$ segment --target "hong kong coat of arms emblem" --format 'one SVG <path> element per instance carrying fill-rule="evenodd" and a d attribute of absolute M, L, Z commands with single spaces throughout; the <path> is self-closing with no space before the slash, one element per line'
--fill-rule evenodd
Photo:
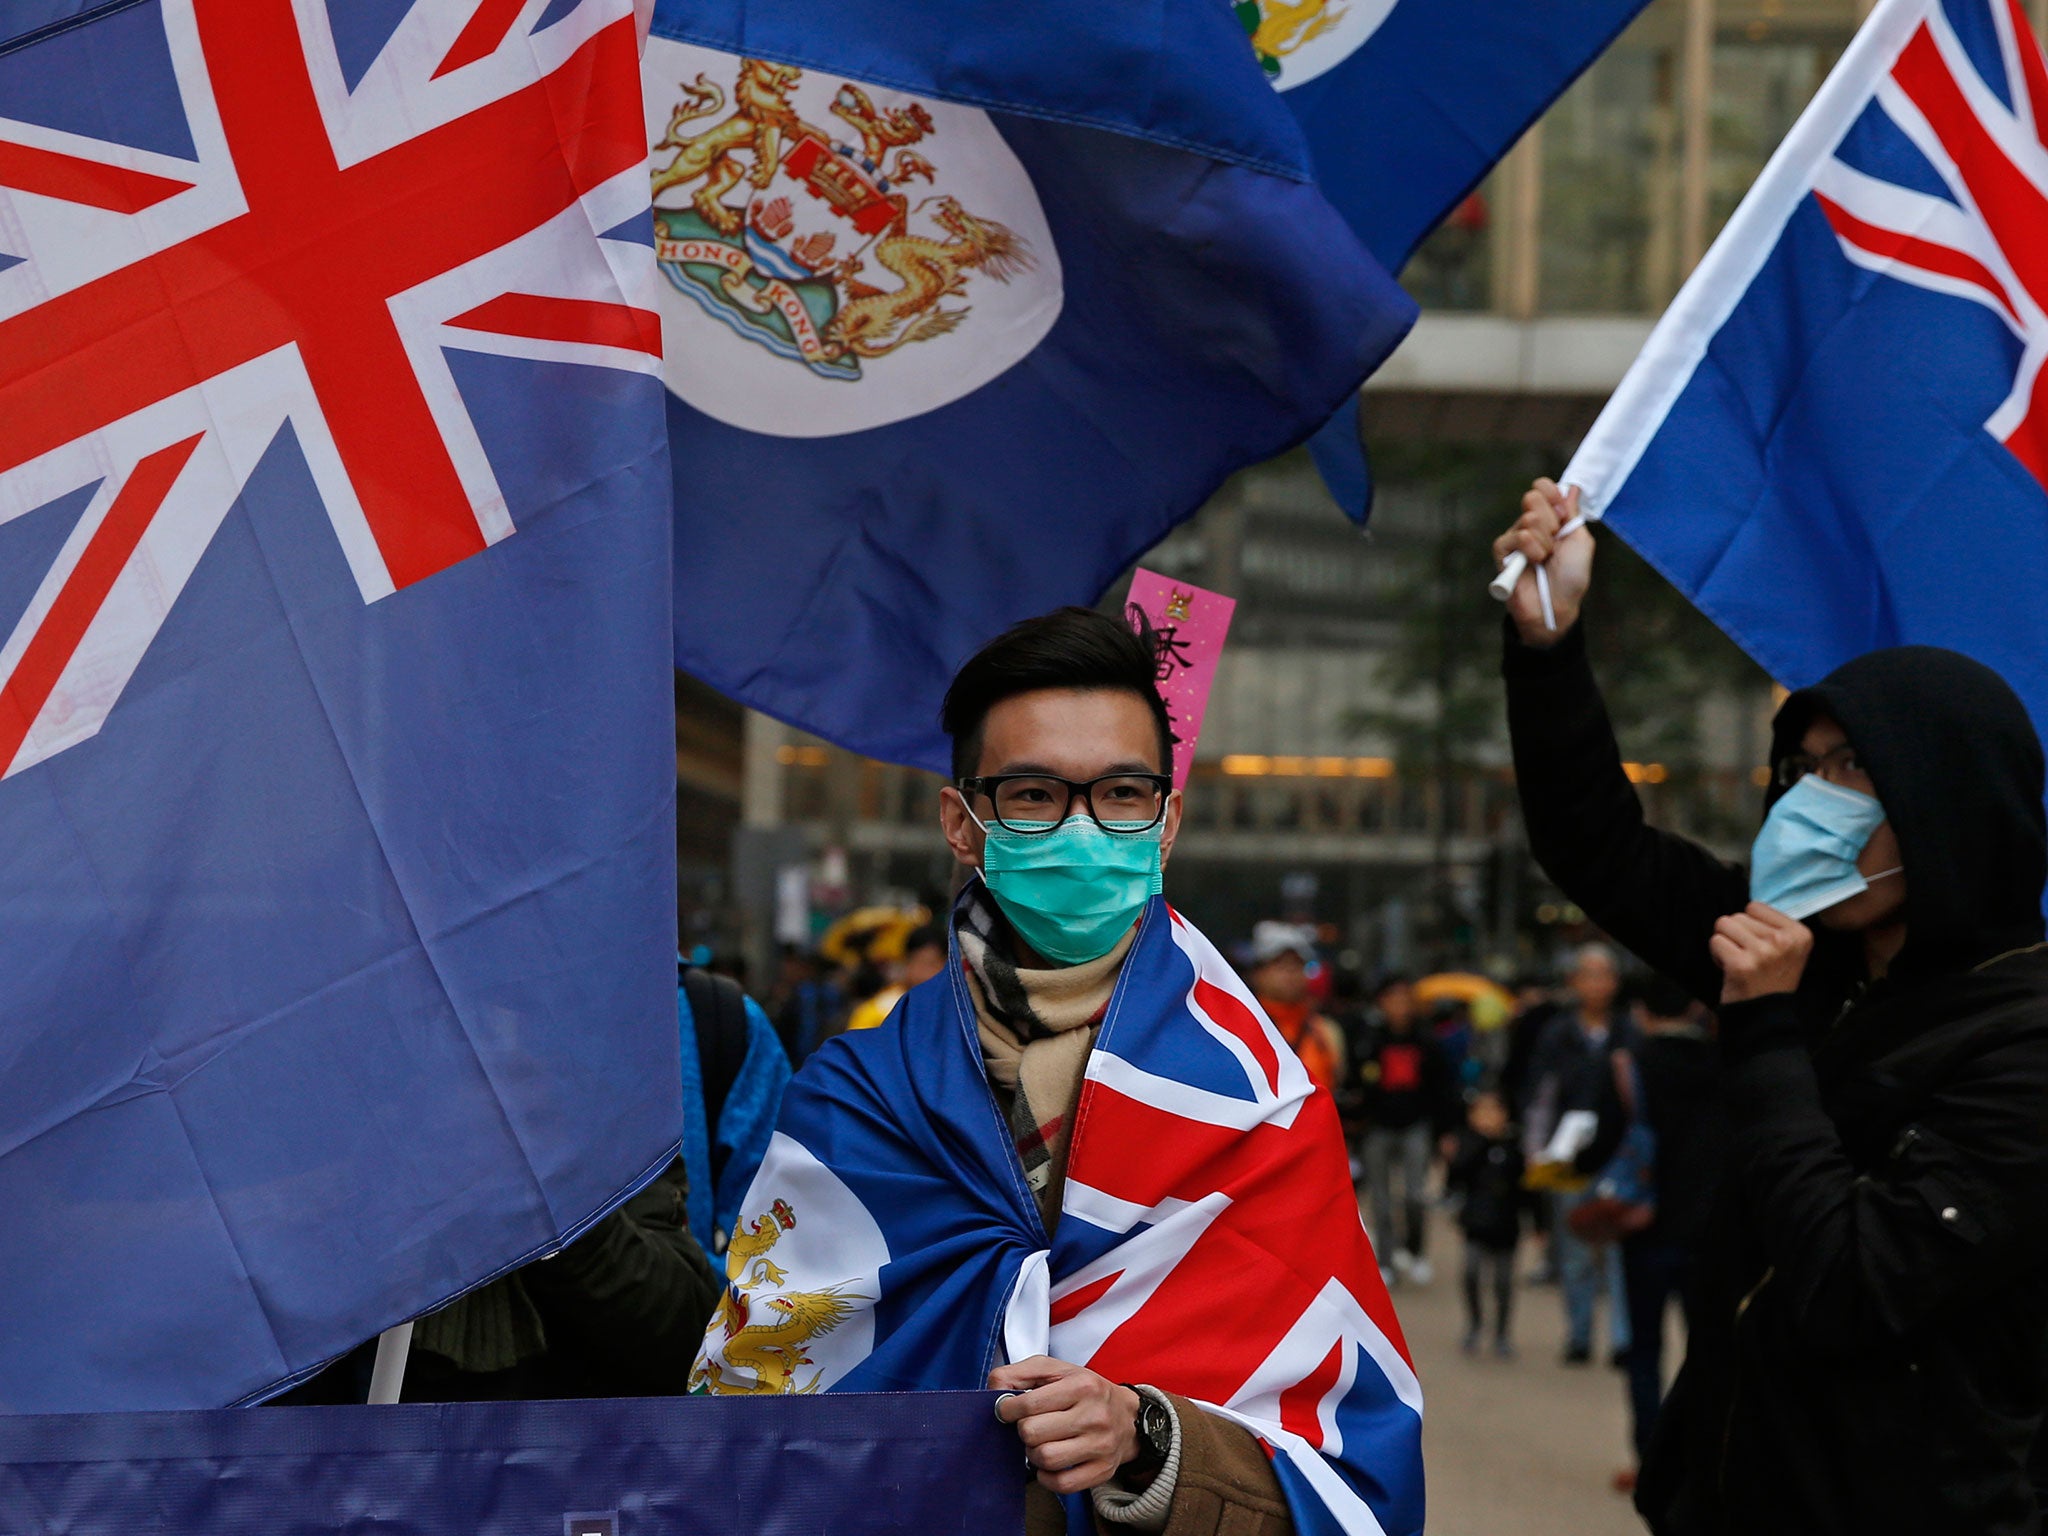
<path fill-rule="evenodd" d="M 865 362 L 950 335 L 968 323 L 977 285 L 1011 283 L 1038 263 L 1031 241 L 1000 220 L 974 210 L 970 190 L 950 191 L 943 172 L 944 148 L 931 109 L 913 98 L 881 104 L 857 83 L 807 82 L 803 68 L 760 60 L 717 56 L 729 64 L 729 81 L 703 71 L 681 86 L 653 160 L 657 257 L 673 287 L 738 335 L 824 379 L 858 381 Z M 803 99 L 820 100 L 819 83 L 829 87 L 828 124 L 807 118 Z"/>

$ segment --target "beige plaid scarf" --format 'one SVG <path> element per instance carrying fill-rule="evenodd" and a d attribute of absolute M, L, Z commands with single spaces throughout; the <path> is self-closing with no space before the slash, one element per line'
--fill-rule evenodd
<path fill-rule="evenodd" d="M 1094 1038 L 1135 935 L 1135 927 L 1105 956 L 1076 966 L 1029 970 L 1014 963 L 1015 937 L 985 886 L 975 885 L 961 908 L 958 931 L 988 1076 L 1006 1115 L 1016 1148 L 1049 1235 L 1057 1224 L 1074 1111 Z"/>

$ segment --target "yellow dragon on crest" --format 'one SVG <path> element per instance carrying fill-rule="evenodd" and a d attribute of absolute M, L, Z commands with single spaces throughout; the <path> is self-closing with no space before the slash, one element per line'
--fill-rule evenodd
<path fill-rule="evenodd" d="M 782 1315 L 779 1320 L 743 1327 L 726 1339 L 721 1351 L 726 1363 L 753 1371 L 752 1381 L 729 1377 L 718 1360 L 706 1359 L 692 1377 L 692 1388 L 702 1383 L 715 1395 L 808 1394 L 821 1390 L 823 1371 L 819 1370 L 802 1386 L 794 1383 L 798 1366 L 814 1363 L 804 1348 L 813 1339 L 837 1328 L 866 1297 L 846 1295 L 840 1287 L 829 1290 L 776 1296 L 767 1301 L 771 1310 Z"/>
<path fill-rule="evenodd" d="M 817 1371 L 802 1386 L 795 1383 L 798 1367 L 815 1363 L 805 1351 L 806 1344 L 838 1327 L 867 1297 L 848 1294 L 843 1286 L 771 1296 L 766 1303 L 772 1318 L 765 1323 L 748 1323 L 753 1294 L 743 1287 L 780 1289 L 787 1281 L 787 1271 L 767 1257 L 784 1233 L 797 1227 L 796 1213 L 785 1200 L 777 1199 L 766 1214 L 738 1222 L 726 1255 L 727 1286 L 714 1317 L 713 1334 L 723 1336 L 716 1359 L 707 1355 L 693 1371 L 688 1386 L 718 1395 L 813 1393 L 821 1390 L 823 1371 Z M 726 1373 L 731 1366 L 753 1372 L 751 1381 Z"/>
<path fill-rule="evenodd" d="M 925 340 L 954 331 L 971 307 L 940 308 L 941 298 L 964 293 L 968 274 L 978 269 L 1003 282 L 1033 265 L 1026 245 L 1003 224 L 973 216 L 951 195 L 938 196 L 933 219 L 952 238 L 940 240 L 904 232 L 902 219 L 874 246 L 873 259 L 901 279 L 897 290 L 884 291 L 848 282 L 850 299 L 829 324 L 826 334 L 842 349 L 866 357 L 882 356 L 909 342 Z"/>

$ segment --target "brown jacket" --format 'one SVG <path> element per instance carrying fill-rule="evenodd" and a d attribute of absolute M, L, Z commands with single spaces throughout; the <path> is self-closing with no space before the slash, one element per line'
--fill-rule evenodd
<path fill-rule="evenodd" d="M 1270 1461 L 1254 1436 L 1240 1426 L 1210 1414 L 1188 1399 L 1168 1393 L 1182 1428 L 1181 1460 L 1164 1536 L 1292 1536 L 1291 1516 Z M 1034 1482 L 1027 1492 L 1027 1536 L 1065 1536 L 1064 1508 L 1050 1492 Z M 1096 1516 L 1097 1536 L 1127 1536 L 1132 1528 L 1107 1522 Z"/>

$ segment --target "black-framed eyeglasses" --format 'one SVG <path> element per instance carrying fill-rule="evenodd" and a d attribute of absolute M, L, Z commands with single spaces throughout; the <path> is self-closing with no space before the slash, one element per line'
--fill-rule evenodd
<path fill-rule="evenodd" d="M 1838 782 L 1841 774 L 1859 771 L 1860 765 L 1852 744 L 1846 742 L 1818 756 L 1801 752 L 1792 753 L 1779 760 L 1774 770 L 1774 779 L 1778 789 L 1789 789 L 1808 774 L 1818 774 L 1828 782 Z"/>
<path fill-rule="evenodd" d="M 998 824 L 1009 831 L 1029 834 L 1053 832 L 1065 818 L 1077 798 L 1097 825 L 1107 832 L 1129 834 L 1147 831 L 1162 821 L 1173 782 L 1168 775 L 1144 773 L 1118 773 L 1079 783 L 1053 775 L 1016 773 L 962 778 L 957 787 L 965 793 L 987 796 Z"/>

